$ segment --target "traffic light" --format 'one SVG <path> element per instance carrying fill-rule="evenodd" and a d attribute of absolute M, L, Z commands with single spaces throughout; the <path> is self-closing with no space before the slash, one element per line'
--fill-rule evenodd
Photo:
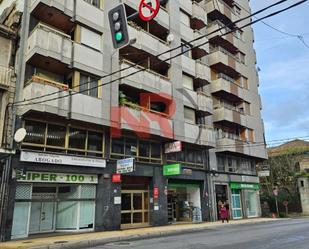
<path fill-rule="evenodd" d="M 129 42 L 129 37 L 127 25 L 127 18 L 125 9 L 124 4 L 121 4 L 116 7 L 110 10 L 108 14 L 110 26 L 111 33 L 112 37 L 113 45 L 115 49 L 119 49 L 124 46 L 126 46 Z"/>

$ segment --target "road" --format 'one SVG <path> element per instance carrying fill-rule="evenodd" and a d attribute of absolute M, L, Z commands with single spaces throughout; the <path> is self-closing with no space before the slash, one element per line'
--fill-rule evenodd
<path fill-rule="evenodd" d="M 171 249 L 309 249 L 309 219 L 293 219 L 256 224 L 238 225 L 226 225 L 199 232 L 165 237 L 144 240 L 113 243 L 87 249 Z"/>

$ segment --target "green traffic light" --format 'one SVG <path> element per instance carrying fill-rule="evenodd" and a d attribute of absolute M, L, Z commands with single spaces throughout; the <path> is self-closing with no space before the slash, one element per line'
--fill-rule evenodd
<path fill-rule="evenodd" d="M 116 42 L 117 40 L 118 42 L 122 40 L 123 36 L 123 33 L 121 32 L 117 32 L 115 35 Z"/>

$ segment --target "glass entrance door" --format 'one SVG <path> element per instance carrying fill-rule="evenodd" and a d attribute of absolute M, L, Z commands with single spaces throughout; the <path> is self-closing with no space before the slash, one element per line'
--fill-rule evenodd
<path fill-rule="evenodd" d="M 144 226 L 149 224 L 149 193 L 148 191 L 140 190 L 123 190 L 121 195 L 122 197 L 121 223 L 122 228 L 126 228 L 140 226 Z"/>
<path fill-rule="evenodd" d="M 29 232 L 31 234 L 37 233 L 50 232 L 54 231 L 54 222 L 55 202 L 43 202 L 40 201 L 36 202 L 32 202 L 31 207 L 30 221 Z M 55 198 L 55 194 L 53 193 L 48 193 L 43 194 L 33 194 L 32 199 L 42 200 L 43 199 L 47 197 L 51 199 Z"/>
<path fill-rule="evenodd" d="M 232 189 L 232 214 L 234 219 L 241 219 L 243 217 L 242 214 L 242 208 L 241 199 L 240 190 L 236 189 Z"/>

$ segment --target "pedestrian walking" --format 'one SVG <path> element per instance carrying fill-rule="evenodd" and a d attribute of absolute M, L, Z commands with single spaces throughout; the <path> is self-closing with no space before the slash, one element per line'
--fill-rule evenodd
<path fill-rule="evenodd" d="M 220 211 L 220 218 L 223 224 L 224 222 L 224 220 L 226 220 L 228 224 L 229 220 L 229 216 L 228 209 L 227 209 L 225 204 L 223 204 L 225 203 L 221 204 Z"/>

